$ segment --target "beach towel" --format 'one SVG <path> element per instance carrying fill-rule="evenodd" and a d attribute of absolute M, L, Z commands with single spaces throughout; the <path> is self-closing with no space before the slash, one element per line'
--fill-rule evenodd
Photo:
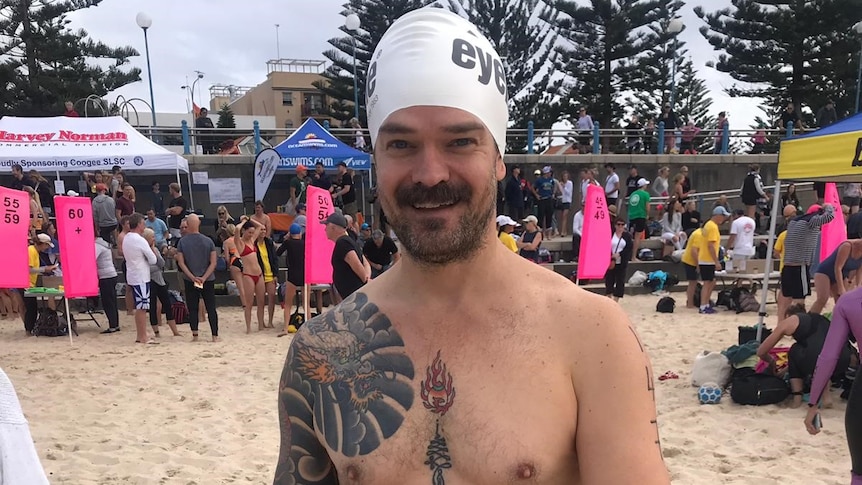
<path fill-rule="evenodd" d="M 749 341 L 740 345 L 734 345 L 721 352 L 727 358 L 731 365 L 735 366 L 740 363 L 747 361 L 752 357 L 756 357 L 757 349 L 759 345 L 757 341 Z"/>
<path fill-rule="evenodd" d="M 6 374 L 0 368 L 0 485 L 45 485 L 49 484 L 36 451 L 29 429 L 28 423 L 23 414 L 15 389 Z"/>
<path fill-rule="evenodd" d="M 789 363 L 788 354 L 791 347 L 775 347 L 769 351 L 769 353 L 775 361 L 776 373 L 781 373 L 786 369 Z M 767 362 L 761 360 L 755 368 L 756 372 L 760 373 L 765 371 L 768 366 Z"/>

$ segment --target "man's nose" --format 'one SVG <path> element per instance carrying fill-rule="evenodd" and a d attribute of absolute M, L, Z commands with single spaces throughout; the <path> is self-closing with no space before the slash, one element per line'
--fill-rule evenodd
<path fill-rule="evenodd" d="M 416 161 L 412 168 L 412 182 L 431 187 L 435 186 L 441 182 L 447 182 L 450 177 L 450 171 L 446 154 L 434 146 L 424 145 L 417 155 Z"/>

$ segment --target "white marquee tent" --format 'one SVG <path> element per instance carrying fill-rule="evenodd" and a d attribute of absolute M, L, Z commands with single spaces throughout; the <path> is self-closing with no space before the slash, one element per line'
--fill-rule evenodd
<path fill-rule="evenodd" d="M 81 172 L 99 170 L 109 170 L 114 166 L 119 166 L 124 170 L 176 173 L 179 183 L 181 172 L 189 174 L 188 160 L 154 143 L 131 126 L 121 117 L 82 118 L 66 117 L 27 118 L 6 116 L 0 119 L 0 167 L 9 170 L 13 164 L 21 165 L 24 170 L 36 169 L 41 172 Z"/>

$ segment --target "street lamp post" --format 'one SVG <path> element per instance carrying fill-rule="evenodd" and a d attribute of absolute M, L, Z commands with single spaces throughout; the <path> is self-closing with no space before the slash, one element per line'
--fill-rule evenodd
<path fill-rule="evenodd" d="M 854 109 L 855 107 L 855 113 L 859 113 L 860 103 L 860 90 L 862 90 L 862 44 L 860 44 L 860 57 L 857 78 L 856 95 Z M 862 40 L 862 20 L 853 26 L 853 30 L 859 35 Z"/>
<path fill-rule="evenodd" d="M 194 97 L 195 92 L 194 92 L 196 84 L 204 77 L 204 73 L 200 72 L 201 71 L 196 71 L 197 75 L 191 86 L 191 96 L 192 104 L 193 108 L 195 106 Z"/>
<path fill-rule="evenodd" d="M 147 65 L 150 97 L 150 102 L 152 114 L 152 124 L 153 130 L 157 125 L 155 108 L 152 75 L 149 52 L 147 31 L 152 26 L 152 20 L 145 12 L 139 12 L 136 16 L 136 23 L 143 31 L 145 43 L 145 52 Z"/>
<path fill-rule="evenodd" d="M 185 96 L 185 100 L 187 108 L 187 113 L 191 112 L 191 103 L 189 95 L 190 90 L 190 86 L 188 85 L 182 85 L 181 88 L 184 92 Z"/>
<path fill-rule="evenodd" d="M 191 93 L 192 107 L 192 114 L 196 117 L 197 113 L 194 113 L 195 102 L 194 101 L 194 91 L 195 87 L 201 78 L 202 79 L 205 74 L 199 71 L 195 71 L 196 73 L 196 77 L 192 84 L 190 88 Z M 197 154 L 197 143 L 200 135 L 197 131 L 196 118 L 193 124 L 195 128 L 193 137 L 194 141 L 194 153 Z"/>
<path fill-rule="evenodd" d="M 671 109 L 673 112 L 674 108 L 676 90 L 675 77 L 676 73 L 677 39 L 677 34 L 682 30 L 684 26 L 681 20 L 674 18 L 669 23 L 667 27 L 667 32 L 673 35 L 673 42 L 671 60 L 672 64 L 671 85 L 670 98 L 669 100 Z"/>
<path fill-rule="evenodd" d="M 354 13 L 350 13 L 345 19 L 345 28 L 353 33 L 351 35 L 353 43 L 353 74 L 354 96 L 354 117 L 359 121 L 359 97 L 357 79 L 356 54 L 356 35 L 361 23 L 359 16 Z"/>
<path fill-rule="evenodd" d="M 277 56 L 276 60 L 280 61 L 281 60 L 280 53 L 280 47 L 279 30 L 280 24 L 275 24 L 276 38 Z"/>

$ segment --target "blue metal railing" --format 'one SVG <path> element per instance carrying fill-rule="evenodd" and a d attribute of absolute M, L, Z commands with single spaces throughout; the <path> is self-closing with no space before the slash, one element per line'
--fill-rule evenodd
<path fill-rule="evenodd" d="M 556 147 L 555 153 L 566 154 L 584 153 L 601 154 L 619 154 L 623 153 L 644 154 L 666 153 L 668 146 L 675 151 L 679 151 L 682 140 L 681 130 L 667 131 L 661 122 L 653 129 L 651 136 L 642 130 L 634 134 L 622 128 L 602 128 L 596 121 L 589 137 L 589 147 L 578 146 L 578 140 L 585 135 L 573 129 L 536 129 L 532 121 L 527 123 L 527 129 L 510 128 L 507 132 L 507 152 L 533 154 L 542 153 L 552 147 Z M 244 135 L 253 137 L 255 154 L 264 147 L 264 142 L 274 145 L 282 141 L 296 130 L 290 129 L 262 128 L 258 121 L 254 121 L 252 128 L 241 129 L 195 128 L 183 119 L 181 127 L 138 127 L 140 132 L 163 145 L 182 145 L 184 154 L 200 154 L 199 146 L 206 145 L 205 152 L 211 152 L 227 140 L 235 139 Z M 727 124 L 721 129 L 702 129 L 691 142 L 695 153 L 777 153 L 779 140 L 792 136 L 794 131 L 793 124 L 789 123 L 785 129 L 731 130 Z M 348 144 L 352 144 L 356 131 L 350 128 L 331 128 L 325 120 L 324 127 Z M 764 143 L 754 144 L 755 138 L 763 138 Z M 369 130 L 363 130 L 365 136 L 369 137 Z M 674 139 L 668 144 L 666 136 Z"/>

